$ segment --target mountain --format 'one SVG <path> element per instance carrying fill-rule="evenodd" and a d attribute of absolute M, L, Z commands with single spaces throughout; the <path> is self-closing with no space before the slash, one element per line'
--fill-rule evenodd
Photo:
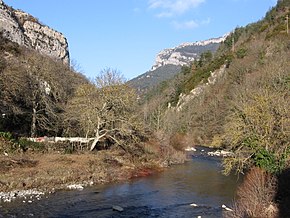
<path fill-rule="evenodd" d="M 212 52 L 212 53 L 216 51 L 222 41 L 223 42 L 225 40 L 228 34 L 218 38 L 214 38 L 207 40 L 187 43 L 183 43 L 173 48 L 165 49 L 158 53 L 154 64 L 151 69 L 147 72 L 129 81 L 129 84 L 138 90 L 143 92 L 159 84 L 164 81 L 168 80 L 174 77 L 178 73 L 180 72 L 182 66 L 189 66 L 193 61 L 198 60 L 201 54 L 208 51 Z"/>
<path fill-rule="evenodd" d="M 6 38 L 10 40 L 19 44 L 38 51 L 43 54 L 47 55 L 56 59 L 59 59 L 68 64 L 69 62 L 69 57 L 68 44 L 66 39 L 63 34 L 47 26 L 40 23 L 37 18 L 34 17 L 27 13 L 20 10 L 16 10 L 11 7 L 7 6 L 2 0 L 0 0 L 0 33 Z"/>
<path fill-rule="evenodd" d="M 193 143 L 227 147 L 237 142 L 231 140 L 236 136 L 245 136 L 249 133 L 256 141 L 256 133 L 235 132 L 245 130 L 252 130 L 251 123 L 255 132 L 257 125 L 263 129 L 267 118 L 272 130 L 266 130 L 272 133 L 279 132 L 285 137 L 283 128 L 289 129 L 289 125 L 285 126 L 281 118 L 289 120 L 289 87 L 290 76 L 289 72 L 290 66 L 290 33 L 289 29 L 290 5 L 290 0 L 278 1 L 277 6 L 269 10 L 263 19 L 243 27 L 239 27 L 233 30 L 220 45 L 213 57 L 195 62 L 188 69 L 184 70 L 172 79 L 161 84 L 148 93 L 144 102 L 144 116 L 148 125 L 152 126 L 158 130 L 162 129 L 170 134 L 175 132 L 186 133 Z M 244 125 L 247 127 L 239 127 L 234 124 Z M 276 128 L 275 122 L 282 125 Z M 259 136 L 265 134 L 258 131 Z M 282 139 L 289 142 L 289 134 L 287 139 Z M 268 139 L 277 137 L 273 135 Z M 269 142 L 270 145 L 277 142 Z M 263 142 L 261 137 L 261 147 Z"/>

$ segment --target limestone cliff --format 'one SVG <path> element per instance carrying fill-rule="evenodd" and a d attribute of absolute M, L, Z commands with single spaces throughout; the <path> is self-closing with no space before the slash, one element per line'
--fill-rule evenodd
<path fill-rule="evenodd" d="M 155 64 L 152 66 L 151 71 L 153 71 L 160 67 L 164 66 L 165 65 L 170 65 L 181 66 L 188 65 L 194 61 L 195 60 L 199 58 L 200 54 L 206 51 L 212 51 L 212 52 L 216 51 L 219 46 L 221 42 L 225 41 L 225 40 L 228 35 L 229 34 L 225 34 L 224 36 L 218 38 L 214 38 L 207 40 L 194 42 L 192 43 L 183 43 L 173 48 L 165 49 L 158 53 L 157 58 L 156 56 Z"/>
<path fill-rule="evenodd" d="M 13 8 L 8 6 L 1 0 L 0 1 L 0 30 L 5 38 L 7 38 L 14 42 L 36 50 L 43 54 L 47 55 L 60 60 L 67 64 L 69 63 L 69 57 L 68 44 L 66 39 L 63 34 L 54 30 L 47 26 L 40 23 L 38 19 L 25 12 L 18 10 L 13 9 Z"/>

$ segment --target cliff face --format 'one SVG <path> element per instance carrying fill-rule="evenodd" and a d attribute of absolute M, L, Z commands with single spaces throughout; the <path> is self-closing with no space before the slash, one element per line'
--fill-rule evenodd
<path fill-rule="evenodd" d="M 69 57 L 68 44 L 66 39 L 63 34 L 56 31 L 45 25 L 40 24 L 38 20 L 29 14 L 19 10 L 16 10 L 8 6 L 1 0 L 0 1 L 0 30 L 5 38 L 7 38 L 14 42 L 36 50 L 43 54 L 53 57 L 53 58 L 62 60 L 64 63 L 69 64 Z"/>
<path fill-rule="evenodd" d="M 164 50 L 159 53 L 156 58 L 155 63 L 152 67 L 151 71 L 153 71 L 160 67 L 167 65 L 183 66 L 189 64 L 195 60 L 198 59 L 200 54 L 208 50 L 214 52 L 219 47 L 220 43 L 224 41 L 226 38 L 228 34 L 227 34 L 222 37 L 207 40 L 190 43 L 184 43 L 176 47 L 167 49 Z"/>

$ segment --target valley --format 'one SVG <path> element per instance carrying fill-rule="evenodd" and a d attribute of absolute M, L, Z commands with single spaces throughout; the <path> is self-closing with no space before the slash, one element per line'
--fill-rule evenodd
<path fill-rule="evenodd" d="M 290 191 L 289 187 L 290 151 L 290 98 L 289 94 L 290 66 L 289 0 L 279 0 L 276 6 L 268 10 L 262 19 L 242 27 L 237 27 L 223 37 L 201 41 L 184 43 L 158 52 L 155 62 L 149 71 L 127 82 L 120 70 L 108 67 L 103 69 L 93 78 L 88 78 L 71 64 L 67 40 L 63 34 L 41 23 L 38 19 L 23 11 L 13 9 L 0 0 L 0 173 L 0 195 L 16 195 L 6 202 L 0 200 L 0 216 L 10 214 L 17 208 L 16 216 L 30 216 L 26 209 L 31 207 L 36 215 L 58 216 L 102 214 L 108 216 L 134 215 L 157 217 L 185 215 L 208 217 L 286 217 L 289 213 Z M 34 204 L 19 202 L 18 193 L 32 191 L 48 197 Z M 209 148 L 229 155 L 217 160 L 197 154 Z M 97 203 L 100 186 L 100 198 L 109 201 L 100 208 L 95 208 L 91 203 Z M 50 215 L 39 213 L 41 207 L 54 211 Z M 70 202 L 48 207 L 52 203 L 59 202 L 68 197 Z M 67 192 L 72 186 L 85 192 Z M 231 211 L 227 212 L 221 208 L 222 203 L 228 205 Z M 126 201 L 141 195 L 141 201 Z M 85 142 L 69 140 L 74 138 L 83 138 Z M 151 195 L 156 201 L 156 206 L 151 204 Z M 192 209 L 189 204 L 203 205 Z M 117 200 L 126 191 L 122 202 Z M 60 213 L 64 209 L 72 212 L 67 214 Z M 51 140 L 57 137 L 63 141 Z M 169 195 L 173 189 L 175 194 Z"/>

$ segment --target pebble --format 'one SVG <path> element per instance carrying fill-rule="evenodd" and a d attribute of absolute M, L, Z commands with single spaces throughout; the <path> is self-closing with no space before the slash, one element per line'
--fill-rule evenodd
<path fill-rule="evenodd" d="M 193 147 L 189 147 L 185 148 L 185 151 L 195 151 L 197 150 Z"/>
<path fill-rule="evenodd" d="M 68 185 L 67 188 L 73 190 L 83 190 L 84 188 L 82 184 L 74 184 L 72 185 Z"/>
<path fill-rule="evenodd" d="M 1 201 L 6 202 L 11 202 L 11 201 L 16 199 L 16 197 L 19 198 L 24 198 L 23 203 L 27 202 L 25 200 L 29 197 L 31 199 L 35 198 L 39 198 L 40 199 L 43 194 L 44 196 L 44 193 L 33 189 L 29 190 L 25 190 L 21 191 L 18 190 L 9 192 L 0 192 L 0 203 Z"/>
<path fill-rule="evenodd" d="M 208 155 L 211 156 L 226 157 L 234 156 L 233 155 L 233 153 L 228 151 L 224 151 L 222 150 L 220 151 L 208 152 Z"/>
<path fill-rule="evenodd" d="M 119 212 L 123 212 L 124 210 L 122 207 L 118 206 L 113 206 L 112 209 Z"/>
<path fill-rule="evenodd" d="M 227 206 L 223 204 L 221 207 L 225 210 L 230 211 L 234 211 L 232 209 L 227 207 Z"/>
<path fill-rule="evenodd" d="M 27 203 L 25 202 L 32 203 L 32 202 L 34 199 L 39 200 L 43 197 L 49 198 L 47 197 L 49 196 L 44 196 L 45 194 L 44 192 L 38 191 L 34 189 L 29 189 L 31 190 L 21 190 L 23 191 L 17 190 L 9 192 L 0 192 L 0 203 L 3 202 L 11 202 L 11 201 L 16 199 L 17 198 L 21 198 L 23 199 L 23 203 Z M 68 185 L 67 187 L 68 189 L 83 190 L 85 186 L 89 185 L 93 185 L 94 183 L 93 181 L 89 181 L 82 184 L 78 184 Z M 53 188 L 52 190 L 47 193 L 51 194 L 55 192 L 55 191 Z M 29 200 L 27 202 L 27 199 L 31 199 Z"/>

